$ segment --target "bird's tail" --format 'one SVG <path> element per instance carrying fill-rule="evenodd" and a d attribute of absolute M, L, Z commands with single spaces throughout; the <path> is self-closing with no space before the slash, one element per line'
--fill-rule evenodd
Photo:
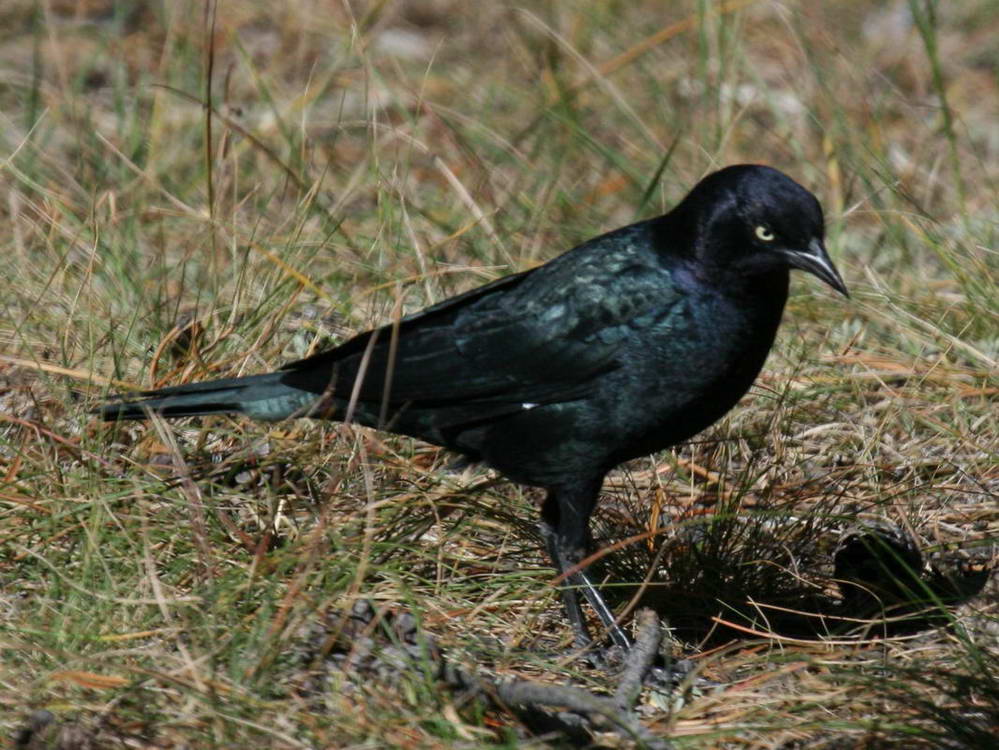
<path fill-rule="evenodd" d="M 238 378 L 231 378 L 164 388 L 140 393 L 137 398 L 125 398 L 102 405 L 96 411 L 106 421 L 146 419 L 151 412 L 166 417 L 182 417 L 229 413 L 242 413 L 257 419 L 268 420 L 279 420 L 295 415 L 305 415 L 318 399 L 317 394 L 292 387 L 281 382 L 283 371 Z"/>

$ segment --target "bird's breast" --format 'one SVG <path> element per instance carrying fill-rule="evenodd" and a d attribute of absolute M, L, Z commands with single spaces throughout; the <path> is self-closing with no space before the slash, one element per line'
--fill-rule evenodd
<path fill-rule="evenodd" d="M 619 393 L 641 393 L 641 398 L 627 397 L 607 405 L 608 425 L 631 435 L 626 455 L 614 457 L 621 460 L 646 454 L 688 439 L 716 421 L 732 408 L 749 388 L 761 369 L 772 345 L 780 318 L 780 310 L 767 310 L 740 304 L 738 300 L 715 297 L 690 300 L 670 323 L 633 344 L 635 349 L 623 368 Z"/>

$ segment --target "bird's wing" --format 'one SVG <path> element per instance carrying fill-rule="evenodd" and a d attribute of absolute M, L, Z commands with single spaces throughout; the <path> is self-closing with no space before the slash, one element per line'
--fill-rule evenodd
<path fill-rule="evenodd" d="M 664 324 L 680 297 L 667 271 L 656 265 L 623 260 L 610 264 L 606 254 L 591 254 L 561 263 L 556 262 L 510 277 L 449 300 L 399 322 L 362 335 L 333 350 L 289 365 L 283 383 L 316 392 L 368 402 L 382 402 L 387 391 L 389 403 L 417 408 L 441 408 L 460 403 L 541 404 L 584 397 L 597 375 L 618 366 L 618 355 L 630 336 L 647 327 Z"/>
<path fill-rule="evenodd" d="M 546 276 L 530 277 L 502 299 L 498 309 L 475 311 L 459 320 L 456 347 L 481 372 L 499 373 L 515 382 L 534 385 L 543 392 L 591 383 L 595 375 L 618 366 L 618 355 L 629 338 L 668 318 L 679 297 L 667 271 L 642 264 L 614 264 L 610 275 L 606 258 L 594 258 L 591 263 L 575 264 L 566 269 L 555 268 Z"/>
<path fill-rule="evenodd" d="M 351 396 L 359 373 L 363 373 L 357 397 L 364 401 L 384 398 L 387 373 L 392 372 L 391 381 L 409 396 L 414 389 L 420 390 L 421 373 L 437 374 L 447 358 L 456 358 L 454 323 L 457 316 L 465 309 L 475 307 L 491 296 L 515 288 L 520 281 L 536 269 L 508 276 L 447 299 L 391 324 L 359 334 L 339 346 L 282 366 L 287 374 L 282 381 L 287 384 L 317 393 L 327 393 L 342 397 Z M 435 388 L 425 388 L 426 399 L 433 399 Z M 392 401 L 400 398 L 393 387 Z M 457 378 L 461 374 L 456 370 L 453 375 Z"/>

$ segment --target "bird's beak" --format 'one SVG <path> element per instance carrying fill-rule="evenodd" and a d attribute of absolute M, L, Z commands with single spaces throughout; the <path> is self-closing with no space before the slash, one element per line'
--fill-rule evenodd
<path fill-rule="evenodd" d="M 849 292 L 842 278 L 834 265 L 822 243 L 819 239 L 812 239 L 806 251 L 785 250 L 784 253 L 790 265 L 795 268 L 809 272 L 813 274 L 849 299 Z"/>

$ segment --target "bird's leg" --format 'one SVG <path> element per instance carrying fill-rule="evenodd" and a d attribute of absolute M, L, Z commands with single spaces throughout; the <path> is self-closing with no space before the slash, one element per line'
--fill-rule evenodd
<path fill-rule="evenodd" d="M 561 587 L 563 603 L 567 617 L 574 631 L 577 646 L 583 648 L 591 646 L 592 642 L 580 604 L 579 592 L 582 592 L 601 620 L 615 645 L 627 650 L 632 646 L 630 640 L 616 622 L 613 614 L 584 570 L 572 571 L 586 555 L 589 540 L 589 519 L 598 498 L 601 480 L 569 488 L 551 489 L 543 505 L 541 530 L 554 565 L 565 577 Z"/>
<path fill-rule="evenodd" d="M 563 580 L 560 585 L 560 591 L 565 613 L 574 633 L 576 648 L 585 649 L 592 645 L 592 641 L 580 603 L 578 588 L 573 585 L 569 577 Z M 554 566 L 561 572 L 573 566 L 563 563 L 561 551 L 558 543 L 556 530 L 554 526 L 543 520 L 541 524 L 541 530 L 549 556 Z"/>

